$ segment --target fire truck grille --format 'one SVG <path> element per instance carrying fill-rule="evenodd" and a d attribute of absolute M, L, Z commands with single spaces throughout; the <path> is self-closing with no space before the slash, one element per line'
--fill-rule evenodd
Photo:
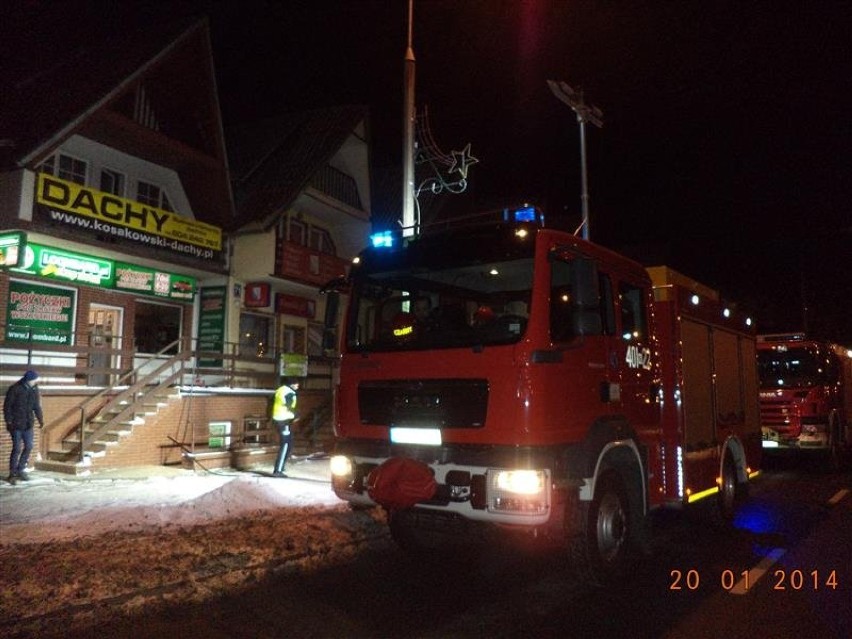
<path fill-rule="evenodd" d="M 783 430 L 790 426 L 790 417 L 791 413 L 790 406 L 790 402 L 782 400 L 761 400 L 760 405 L 761 425 Z"/>
<path fill-rule="evenodd" d="M 362 424 L 387 425 L 432 428 L 480 428 L 484 426 L 487 409 L 489 389 L 487 381 L 482 379 L 431 379 L 427 380 L 385 380 L 360 383 L 358 392 L 360 419 Z"/>

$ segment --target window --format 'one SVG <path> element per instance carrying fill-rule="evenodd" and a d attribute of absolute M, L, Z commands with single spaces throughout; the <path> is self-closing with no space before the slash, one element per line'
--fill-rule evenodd
<path fill-rule="evenodd" d="M 628 283 L 620 282 L 619 287 L 622 327 L 622 336 L 625 340 L 642 339 L 647 335 L 647 328 L 643 289 Z"/>
<path fill-rule="evenodd" d="M 138 351 L 144 353 L 156 353 L 171 345 L 166 354 L 177 354 L 177 347 L 176 340 L 180 339 L 182 318 L 182 311 L 180 307 L 137 301 L 135 305 L 135 336 L 135 346 Z"/>
<path fill-rule="evenodd" d="M 136 198 L 138 202 L 169 211 L 173 210 L 169 200 L 164 191 L 157 186 L 140 180 L 137 185 L 137 196 Z"/>
<path fill-rule="evenodd" d="M 123 174 L 107 169 L 102 169 L 100 179 L 100 191 L 118 196 L 123 197 L 125 192 L 125 177 Z"/>
<path fill-rule="evenodd" d="M 265 315 L 242 313 L 240 317 L 240 325 L 239 348 L 241 356 L 271 358 L 274 354 L 272 339 L 273 318 Z"/>
<path fill-rule="evenodd" d="M 291 353 L 304 354 L 305 350 L 305 330 L 303 327 L 291 325 L 284 325 L 282 329 L 282 338 L 281 351 L 285 353 Z"/>
<path fill-rule="evenodd" d="M 551 285 L 550 322 L 551 338 L 553 342 L 560 342 L 569 340 L 574 337 L 572 315 L 571 264 L 561 260 L 552 261 L 551 276 Z"/>
<path fill-rule="evenodd" d="M 307 350 L 309 356 L 322 356 L 324 352 L 323 349 L 323 344 L 324 326 L 319 323 L 310 322 L 308 325 L 307 338 Z"/>
<path fill-rule="evenodd" d="M 43 162 L 37 169 L 37 171 L 48 174 L 53 175 L 55 174 L 55 156 L 52 155 Z"/>
<path fill-rule="evenodd" d="M 604 335 L 616 335 L 614 302 L 612 282 L 608 274 L 599 273 L 599 284 L 601 307 L 602 330 Z"/>
<path fill-rule="evenodd" d="M 291 242 L 302 245 L 306 245 L 306 224 L 291 217 L 288 224 L 288 234 L 287 239 Z"/>
<path fill-rule="evenodd" d="M 76 159 L 66 155 L 60 154 L 59 159 L 58 177 L 62 179 L 77 183 L 82 185 L 86 185 L 87 162 Z"/>
<path fill-rule="evenodd" d="M 310 231 L 310 248 L 319 252 L 332 255 L 336 255 L 334 244 L 328 231 L 319 227 L 311 226 Z"/>

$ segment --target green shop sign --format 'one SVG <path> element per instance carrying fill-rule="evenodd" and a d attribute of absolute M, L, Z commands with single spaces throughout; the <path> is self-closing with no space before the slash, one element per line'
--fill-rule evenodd
<path fill-rule="evenodd" d="M 73 343 L 72 337 L 76 312 L 76 290 L 47 286 L 42 286 L 29 282 L 11 280 L 9 286 L 9 294 L 7 310 L 7 322 L 5 337 L 6 341 L 69 345 Z"/>
<path fill-rule="evenodd" d="M 28 243 L 24 252 L 24 262 L 13 271 L 39 276 L 46 278 L 112 288 L 113 284 L 113 265 L 111 261 L 89 257 L 82 254 L 61 250 L 33 243 Z"/>
<path fill-rule="evenodd" d="M 180 275 L 118 261 L 90 257 L 79 253 L 54 248 L 28 242 L 23 253 L 23 262 L 11 271 L 45 278 L 149 295 L 177 300 L 192 300 L 196 287 L 196 278 Z"/>
<path fill-rule="evenodd" d="M 22 232 L 4 232 L 0 234 L 0 268 L 4 267 L 9 268 L 17 266 L 21 263 L 24 248 L 26 244 L 26 234 Z"/>
<path fill-rule="evenodd" d="M 160 297 L 167 297 L 171 299 L 192 300 L 196 285 L 196 280 L 192 277 L 174 274 L 120 262 L 115 262 L 115 288 L 119 290 L 132 291 Z"/>
<path fill-rule="evenodd" d="M 198 365 L 204 367 L 220 367 L 224 361 L 220 358 L 216 357 L 210 353 L 222 353 L 224 349 L 226 297 L 227 288 L 220 286 L 204 287 L 200 289 L 200 303 L 198 333 L 198 350 L 206 355 L 198 358 Z"/>
<path fill-rule="evenodd" d="M 280 355 L 279 368 L 279 374 L 284 377 L 307 377 L 308 360 L 307 356 L 302 354 L 288 353 L 283 353 Z"/>

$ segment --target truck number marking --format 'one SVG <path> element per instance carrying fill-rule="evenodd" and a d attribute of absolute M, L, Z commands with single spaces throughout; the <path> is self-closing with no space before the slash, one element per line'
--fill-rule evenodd
<path fill-rule="evenodd" d="M 650 349 L 646 347 L 641 349 L 635 345 L 628 345 L 625 360 L 629 368 L 642 368 L 649 371 L 651 367 L 651 354 Z"/>

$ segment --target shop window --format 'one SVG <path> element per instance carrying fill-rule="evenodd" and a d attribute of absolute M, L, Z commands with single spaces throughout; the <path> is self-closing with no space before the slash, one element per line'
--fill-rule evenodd
<path fill-rule="evenodd" d="M 241 356 L 271 358 L 274 354 L 272 339 L 273 322 L 272 317 L 258 314 L 242 313 L 240 317 L 240 340 L 239 347 Z"/>
<path fill-rule="evenodd" d="M 107 169 L 102 169 L 100 177 L 100 185 L 99 187 L 102 192 L 109 193 L 118 196 L 123 197 L 125 192 L 125 176 L 118 172 Z"/>
<path fill-rule="evenodd" d="M 181 329 L 182 311 L 180 307 L 137 301 L 135 305 L 134 337 L 136 350 L 142 353 L 157 353 L 169 346 L 165 354 L 176 354 L 178 350 L 177 341 L 180 337 Z"/>

